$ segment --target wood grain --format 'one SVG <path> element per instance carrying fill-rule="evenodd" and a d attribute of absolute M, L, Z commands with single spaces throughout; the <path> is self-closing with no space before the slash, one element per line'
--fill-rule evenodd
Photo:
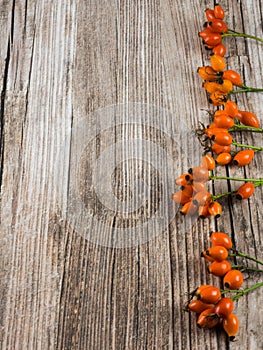
<path fill-rule="evenodd" d="M 240 330 L 236 342 L 230 344 L 222 330 L 209 331 L 197 330 L 195 316 L 182 310 L 188 293 L 202 283 L 220 283 L 207 273 L 207 265 L 200 258 L 200 253 L 209 243 L 209 231 L 216 229 L 228 231 L 238 249 L 262 259 L 262 188 L 257 188 L 254 197 L 241 203 L 233 199 L 223 200 L 224 214 L 221 219 L 185 222 L 171 202 L 170 183 L 173 178 L 199 162 L 202 151 L 192 132 L 200 120 L 208 124 L 208 102 L 196 72 L 197 67 L 209 62 L 209 55 L 201 45 L 198 34 L 205 20 L 204 9 L 214 5 L 205 0 L 195 5 L 189 0 L 180 3 L 169 0 L 68 1 L 52 0 L 0 0 L 2 38 L 0 44 L 1 123 L 0 162 L 1 207 L 0 254 L 0 323 L 1 327 L 0 340 L 2 349 L 206 349 L 259 349 L 263 346 L 261 333 L 262 315 L 259 311 L 263 293 L 259 290 L 239 301 L 236 312 L 240 319 Z M 243 39 L 226 38 L 228 67 L 240 71 L 247 86 L 263 87 L 261 44 Z M 223 1 L 227 22 L 232 29 L 262 36 L 262 7 L 260 1 Z M 235 96 L 241 109 L 250 110 L 262 119 L 263 94 L 251 94 Z M 218 173 L 262 178 L 262 156 L 259 152 L 247 169 L 219 169 Z M 107 130 L 103 124 L 118 105 L 127 108 L 122 123 L 111 124 Z M 127 233 L 132 226 L 136 228 L 137 242 L 129 245 L 129 236 L 123 238 L 122 246 L 118 246 L 121 232 Z M 239 141 L 262 145 L 262 135 L 236 135 Z M 112 188 L 100 198 L 95 184 L 101 185 L 110 178 Z M 155 221 L 150 230 L 146 223 L 163 207 L 161 222 Z M 139 118 L 135 124 L 128 111 L 135 104 L 140 110 Z M 150 123 L 152 117 L 144 106 L 154 106 L 156 124 Z M 112 192 L 118 201 L 107 207 L 104 202 Z M 221 182 L 214 187 L 216 191 L 227 189 L 227 184 Z M 261 280 L 260 276 L 250 277 L 245 285 Z M 83 212 L 74 207 L 76 198 L 81 203 Z M 169 217 L 169 222 L 162 226 L 163 217 Z M 115 167 L 112 175 L 110 169 L 111 161 Z M 231 183 L 228 188 L 235 189 L 237 184 Z M 127 208 L 134 200 L 134 208 Z M 104 155 L 104 162 L 97 162 Z M 171 169 L 169 159 L 173 160 Z"/>

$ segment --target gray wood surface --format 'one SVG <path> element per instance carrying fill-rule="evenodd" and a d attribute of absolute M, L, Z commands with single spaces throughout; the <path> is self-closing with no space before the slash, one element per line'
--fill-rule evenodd
<path fill-rule="evenodd" d="M 209 56 L 201 45 L 198 34 L 205 20 L 204 9 L 214 4 L 207 1 L 143 0 L 139 1 L 71 0 L 0 0 L 1 39 L 0 44 L 1 125 L 0 182 L 1 187 L 0 268 L 0 337 L 2 349 L 221 349 L 262 349 L 262 291 L 258 290 L 240 300 L 235 313 L 240 317 L 240 329 L 236 343 L 229 344 L 223 331 L 206 331 L 197 329 L 194 316 L 182 311 L 188 292 L 205 282 L 218 284 L 218 280 L 208 275 L 205 262 L 199 258 L 201 252 L 209 243 L 209 232 L 216 228 L 230 233 L 238 249 L 262 259 L 262 188 L 257 188 L 254 196 L 248 201 L 222 200 L 225 215 L 218 220 L 184 222 L 171 200 L 172 192 L 177 189 L 173 181 L 176 176 L 199 162 L 201 150 L 192 132 L 200 120 L 207 124 L 207 99 L 196 71 L 198 66 L 208 63 Z M 226 44 L 228 49 L 227 62 L 230 68 L 241 72 L 248 86 L 263 86 L 262 63 L 263 45 L 249 40 L 228 38 Z M 220 1 L 225 10 L 229 27 L 263 37 L 261 0 Z M 262 123 L 263 94 L 237 95 L 238 105 L 257 114 Z M 245 169 L 229 169 L 230 174 L 262 178 L 262 153 Z M 262 144 L 262 135 L 241 135 L 237 138 L 248 143 Z M 261 276 L 253 276 L 246 280 L 246 285 L 259 281 Z M 227 188 L 225 183 L 215 185 L 217 193 Z M 222 168 L 218 173 L 226 174 Z"/>

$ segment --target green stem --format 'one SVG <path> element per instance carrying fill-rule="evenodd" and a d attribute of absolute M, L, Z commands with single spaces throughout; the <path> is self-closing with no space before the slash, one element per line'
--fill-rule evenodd
<path fill-rule="evenodd" d="M 238 143 L 233 141 L 232 144 L 239 147 L 243 147 L 253 149 L 258 151 L 262 151 L 263 149 L 263 147 L 251 146 L 252 145 L 242 144 Z"/>
<path fill-rule="evenodd" d="M 212 200 L 215 201 L 223 197 L 234 194 L 238 191 L 237 190 L 235 191 L 231 191 L 219 194 L 220 195 L 211 195 Z M 263 183 L 263 182 L 254 182 L 254 187 L 258 187 L 262 185 Z"/>
<path fill-rule="evenodd" d="M 217 195 L 213 195 L 211 196 L 214 201 L 218 200 L 218 199 L 223 197 L 226 196 L 236 193 L 238 191 L 229 191 L 231 192 L 227 192 Z"/>
<path fill-rule="evenodd" d="M 233 301 L 238 299 L 245 294 L 249 293 L 249 292 L 254 290 L 263 286 L 263 282 L 259 282 L 261 283 L 256 284 L 251 287 L 248 288 L 244 290 L 221 290 L 221 295 L 223 295 L 229 293 L 236 293 L 236 295 L 232 297 L 232 299 Z"/>
<path fill-rule="evenodd" d="M 246 178 L 236 178 L 224 176 L 216 176 L 210 175 L 210 180 L 216 180 L 221 179 L 226 180 L 241 181 L 248 182 L 252 182 L 256 184 L 256 186 L 261 186 L 259 185 L 263 184 L 263 178 L 256 179 Z"/>
<path fill-rule="evenodd" d="M 245 294 L 246 294 L 254 290 L 263 286 L 263 282 L 259 282 L 261 283 L 256 284 L 253 286 L 242 291 L 240 291 L 233 297 L 232 298 L 233 302 L 235 300 L 237 300 L 242 296 Z"/>
<path fill-rule="evenodd" d="M 240 89 L 236 89 L 229 92 L 229 94 L 243 93 L 246 92 L 263 92 L 263 88 L 257 88 L 242 86 L 242 88 Z"/>
<path fill-rule="evenodd" d="M 222 38 L 231 36 L 234 37 L 241 37 L 253 39 L 255 40 L 263 43 L 263 39 L 257 37 L 249 34 L 237 32 L 233 30 L 229 29 L 228 28 L 228 33 L 226 33 L 222 34 Z"/>
<path fill-rule="evenodd" d="M 244 271 L 250 271 L 259 272 L 263 272 L 263 270 L 261 269 L 250 267 L 245 266 L 241 265 L 232 265 L 232 269 L 236 269 Z"/>
<path fill-rule="evenodd" d="M 255 258 L 243 253 L 236 250 L 233 250 L 233 253 L 230 253 L 229 256 L 235 257 L 237 256 L 242 257 L 255 262 L 261 265 L 263 265 L 263 261 L 261 261 Z"/>
<path fill-rule="evenodd" d="M 255 127 L 242 125 L 238 124 L 234 124 L 234 126 L 233 127 L 228 129 L 228 132 L 235 131 L 250 131 L 259 133 L 263 133 L 263 129 L 261 128 L 257 128 Z"/>
<path fill-rule="evenodd" d="M 222 289 L 220 290 L 221 294 L 222 295 L 223 295 L 227 293 L 238 293 L 241 291 L 239 290 L 228 290 Z"/>

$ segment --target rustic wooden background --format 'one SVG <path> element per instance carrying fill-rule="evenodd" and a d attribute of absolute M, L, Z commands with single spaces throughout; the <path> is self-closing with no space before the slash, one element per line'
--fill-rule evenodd
<path fill-rule="evenodd" d="M 190 131 L 196 127 L 198 120 L 207 123 L 207 100 L 196 72 L 197 67 L 208 61 L 208 54 L 203 48 L 197 35 L 205 19 L 204 9 L 213 6 L 212 1 L 149 0 L 89 0 L 0 0 L 1 38 L 0 42 L 1 102 L 1 170 L 0 174 L 1 196 L 0 270 L 1 282 L 0 292 L 1 348 L 6 349 L 219 349 L 259 349 L 263 348 L 262 327 L 262 292 L 258 290 L 240 300 L 236 312 L 240 319 L 240 329 L 236 343 L 229 344 L 223 331 L 206 331 L 197 329 L 194 316 L 183 311 L 186 294 L 203 282 L 219 282 L 207 274 L 205 263 L 198 256 L 208 244 L 209 231 L 217 228 L 230 233 L 236 245 L 240 250 L 262 258 L 262 205 L 263 191 L 259 187 L 250 201 L 223 200 L 224 216 L 216 222 L 212 219 L 200 221 L 186 227 L 177 213 L 165 229 L 151 236 L 140 244 L 127 247 L 98 244 L 79 233 L 63 214 L 58 193 L 67 201 L 69 175 L 74 167 L 74 153 L 64 141 L 81 117 L 96 126 L 96 111 L 111 106 L 133 102 L 156 106 L 169 111 L 171 118 L 165 122 L 172 135 L 178 125 L 185 123 Z M 116 227 L 135 225 L 147 218 L 145 211 L 124 219 L 118 211 L 104 211 L 92 188 L 92 166 L 85 166 L 85 156 L 88 163 L 114 142 L 133 138 L 132 131 L 116 128 L 100 134 L 87 146 L 79 165 L 79 184 L 83 202 L 99 220 L 87 227 L 88 232 L 110 237 Z M 228 50 L 227 61 L 229 67 L 240 71 L 248 86 L 263 87 L 262 62 L 263 45 L 249 40 L 228 38 L 226 42 Z M 225 0 L 220 2 L 225 9 L 229 27 L 263 37 L 261 0 Z M 133 192 L 132 177 L 142 173 L 148 166 L 128 160 L 117 165 L 113 185 L 116 196 L 125 201 L 128 191 Z M 189 165 L 186 158 L 196 162 L 198 145 L 193 136 L 182 140 L 183 147 L 176 149 L 175 174 L 185 171 Z M 148 203 L 152 215 L 165 189 L 165 182 L 159 187 L 159 175 L 171 176 L 164 164 L 161 175 L 150 166 L 151 171 L 144 175 L 149 178 L 151 192 Z M 236 96 L 241 109 L 248 109 L 258 115 L 262 123 L 263 95 L 258 93 Z M 230 174 L 245 174 L 249 177 L 262 176 L 262 154 L 257 154 L 252 164 L 244 170 L 230 169 Z M 140 138 L 147 138 L 161 146 L 173 149 L 170 138 L 157 131 L 142 130 Z M 243 135 L 237 139 L 262 145 L 262 135 Z M 64 149 L 62 160 L 63 170 L 58 178 L 56 174 L 61 145 Z M 149 154 L 145 161 L 153 165 L 153 159 L 161 155 Z M 246 280 L 247 285 L 260 280 L 260 275 Z M 107 174 L 107 162 L 100 169 L 102 175 Z M 226 184 L 219 183 L 215 190 L 226 188 Z M 107 226 L 100 224 L 100 219 L 107 222 Z"/>

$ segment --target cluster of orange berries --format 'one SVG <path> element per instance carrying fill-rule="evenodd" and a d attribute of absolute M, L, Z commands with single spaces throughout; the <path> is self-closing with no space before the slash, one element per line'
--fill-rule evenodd
<path fill-rule="evenodd" d="M 210 113 L 212 121 L 207 127 L 203 127 L 195 132 L 205 147 L 205 154 L 202 158 L 201 166 L 194 166 L 176 179 L 176 184 L 182 188 L 173 194 L 173 200 L 182 205 L 180 212 L 184 215 L 197 215 L 202 218 L 213 216 L 218 219 L 222 212 L 222 205 L 216 201 L 225 195 L 235 194 L 237 199 L 248 199 L 254 192 L 255 187 L 263 184 L 263 179 L 245 179 L 222 176 L 214 176 L 213 171 L 217 165 L 227 165 L 232 164 L 240 167 L 248 165 L 254 157 L 256 151 L 263 151 L 262 147 L 239 144 L 233 140 L 232 132 L 243 130 L 248 130 L 262 133 L 263 131 L 260 127 L 258 117 L 249 111 L 240 110 L 237 104 L 229 99 L 230 95 L 236 92 L 257 91 L 263 91 L 263 89 L 249 88 L 243 84 L 241 77 L 237 72 L 227 69 L 225 60 L 226 48 L 222 41 L 224 37 L 235 31 L 228 29 L 227 25 L 223 20 L 225 16 L 224 10 L 220 5 L 216 4 L 213 9 L 206 9 L 206 18 L 205 29 L 198 34 L 202 39 L 206 49 L 211 50 L 209 65 L 198 68 L 198 74 L 203 80 L 203 86 L 208 94 L 210 103 L 218 108 L 214 113 Z M 233 265 L 227 259 L 232 256 L 241 256 L 263 265 L 263 262 L 234 250 L 231 238 L 225 232 L 211 232 L 210 239 L 212 246 L 200 253 L 209 263 L 208 269 L 211 274 L 222 279 L 224 291 L 212 285 L 201 285 L 190 293 L 190 300 L 188 300 L 186 310 L 195 312 L 197 316 L 197 326 L 201 328 L 212 328 L 220 324 L 229 336 L 229 340 L 233 341 L 238 331 L 239 323 L 238 317 L 233 313 L 234 307 L 234 301 L 239 299 L 243 295 L 255 289 L 263 286 L 263 281 L 245 290 L 240 290 L 244 281 L 243 271 L 251 270 L 263 272 L 259 269 Z M 226 179 L 246 182 L 237 189 L 238 190 L 217 195 L 212 195 L 207 189 L 207 181 L 218 179 Z M 233 145 L 247 149 L 237 151 L 232 149 Z M 231 298 L 225 297 L 225 293 L 235 293 Z M 249 35 L 235 32 L 238 36 L 247 36 Z"/>
<path fill-rule="evenodd" d="M 233 139 L 230 132 L 240 130 L 239 124 L 253 128 L 260 128 L 259 121 L 256 115 L 248 111 L 240 110 L 238 106 L 235 102 L 229 100 L 229 95 L 233 90 L 233 85 L 238 86 L 243 86 L 241 78 L 239 74 L 232 70 L 225 70 L 226 63 L 223 57 L 214 53 L 210 57 L 210 66 L 198 67 L 198 74 L 204 81 L 203 86 L 209 95 L 209 101 L 216 106 L 222 106 L 223 110 L 218 110 L 213 113 L 213 122 L 201 131 L 210 139 L 213 144 L 211 148 L 211 151 L 218 155 L 224 153 L 217 159 L 217 163 L 223 165 L 229 164 L 232 159 L 230 152 Z M 249 150 L 249 160 L 250 162 L 254 155 L 254 150 Z M 247 165 L 248 163 L 240 164 L 241 165 Z"/>
<path fill-rule="evenodd" d="M 183 215 L 187 215 L 186 214 L 191 216 L 197 213 L 199 217 L 203 218 L 207 218 L 211 216 L 218 218 L 222 212 L 222 208 L 221 204 L 214 200 L 212 194 L 207 191 L 207 187 L 206 183 L 210 180 L 210 171 L 215 168 L 215 161 L 213 157 L 207 154 L 202 158 L 202 166 L 196 166 L 189 169 L 188 172 L 183 174 L 176 179 L 176 184 L 181 186 L 181 190 L 174 193 L 173 196 L 173 200 L 177 203 L 182 205 L 180 212 Z"/>
<path fill-rule="evenodd" d="M 226 49 L 222 42 L 222 35 L 228 32 L 227 24 L 223 21 L 225 15 L 222 7 L 217 4 L 213 9 L 205 9 L 207 21 L 205 24 L 205 29 L 198 34 L 203 40 L 207 48 L 212 50 L 210 57 L 210 66 L 198 67 L 198 73 L 204 81 L 203 86 L 209 95 L 209 101 L 216 106 L 222 106 L 224 109 L 216 110 L 212 115 L 214 120 L 207 127 L 199 131 L 199 137 L 205 136 L 204 142 L 206 151 L 209 150 L 218 156 L 214 159 L 217 165 L 226 165 L 231 164 L 239 166 L 246 166 L 251 162 L 255 154 L 255 150 L 263 150 L 255 147 L 253 149 L 249 148 L 249 145 L 241 145 L 239 146 L 248 146 L 248 149 L 244 149 L 240 151 L 233 151 L 231 145 L 239 145 L 234 141 L 230 131 L 237 131 L 241 129 L 243 125 L 252 129 L 256 127 L 259 131 L 260 124 L 256 115 L 248 111 L 240 110 L 238 106 L 235 102 L 229 100 L 229 95 L 233 90 L 233 86 L 241 87 L 245 87 L 239 74 L 232 70 L 226 70 L 226 63 L 224 57 Z M 253 182 L 242 185 L 237 191 L 237 199 L 248 199 L 254 192 L 255 186 Z M 210 145 L 208 146 L 207 139 Z"/>
<path fill-rule="evenodd" d="M 237 316 L 233 313 L 234 307 L 234 301 L 230 298 L 221 298 L 221 291 L 217 288 L 211 285 L 201 285 L 195 290 L 191 294 L 192 298 L 197 297 L 189 302 L 187 306 L 187 310 L 192 311 L 198 314 L 197 323 L 198 328 L 205 328 L 209 329 L 213 328 L 221 323 L 229 338 L 230 342 L 234 340 L 239 328 L 239 321 Z"/>
<path fill-rule="evenodd" d="M 206 49 L 212 50 L 210 57 L 210 65 L 204 66 L 198 68 L 198 73 L 204 81 L 203 86 L 209 95 L 209 102 L 216 106 L 223 106 L 228 100 L 230 94 L 242 91 L 242 92 L 249 91 L 262 91 L 262 89 L 249 88 L 243 84 L 241 77 L 236 71 L 232 70 L 226 69 L 226 62 L 224 58 L 226 52 L 226 48 L 222 41 L 223 37 L 229 35 L 242 35 L 241 33 L 237 33 L 231 30 L 229 34 L 227 34 L 229 30 L 226 23 L 223 20 L 225 14 L 221 6 L 215 5 L 214 9 L 206 9 L 206 14 L 207 22 L 205 22 L 205 29 L 198 33 L 202 39 Z M 251 115 L 240 113 L 239 116 L 235 115 L 230 115 L 233 117 L 241 118 L 245 125 L 247 117 L 251 121 Z M 234 86 L 242 89 L 233 90 Z M 237 113 L 236 109 L 233 113 Z M 250 124 L 248 125 L 255 126 Z"/>
<path fill-rule="evenodd" d="M 217 288 L 211 285 L 202 285 L 192 292 L 190 301 L 187 305 L 187 310 L 195 312 L 199 315 L 197 321 L 197 326 L 203 328 L 212 328 L 222 323 L 224 329 L 228 335 L 230 340 L 234 340 L 239 327 L 239 322 L 237 316 L 233 314 L 234 306 L 234 301 L 230 298 L 222 297 L 221 291 Z M 242 272 L 236 269 L 232 269 L 231 264 L 226 260 L 228 256 L 228 252 L 232 247 L 232 240 L 225 232 L 212 232 L 210 236 L 212 247 L 202 252 L 201 256 L 205 257 L 210 263 L 209 270 L 213 275 L 223 278 L 224 287 L 233 290 L 237 290 L 242 286 L 244 278 Z M 192 298 L 196 296 L 196 300 Z"/>
<path fill-rule="evenodd" d="M 232 164 L 240 167 L 248 165 L 254 157 L 255 153 L 255 149 L 245 149 L 237 151 L 230 150 L 233 143 L 232 136 L 229 132 L 234 125 L 233 115 L 237 116 L 237 114 L 232 111 L 236 110 L 240 115 L 244 115 L 247 119 L 246 124 L 248 126 L 258 127 L 259 123 L 255 115 L 249 112 L 243 111 L 238 111 L 237 105 L 231 101 L 227 101 L 225 104 L 225 109 L 215 111 L 213 115 L 213 123 L 209 124 L 205 130 L 199 130 L 196 132 L 206 149 L 210 150 L 217 155 L 214 162 L 218 165 L 225 165 Z M 236 197 L 239 199 L 247 199 L 253 195 L 255 187 L 254 183 L 250 182 L 245 184 L 239 189 Z M 213 145 L 207 145 L 207 141 L 211 142 Z M 252 122 L 248 122 L 250 118 Z M 203 138 L 204 134 L 206 138 Z M 257 123 L 255 124 L 256 119 Z"/>
<path fill-rule="evenodd" d="M 210 262 L 209 268 L 209 272 L 215 276 L 223 278 L 224 287 L 228 289 L 239 289 L 242 285 L 244 280 L 242 272 L 236 269 L 232 269 L 231 264 L 226 260 L 228 257 L 229 251 L 232 247 L 232 242 L 230 237 L 226 233 L 222 232 L 212 232 L 210 238 L 212 245 L 212 247 L 203 251 L 200 255 Z"/>
<path fill-rule="evenodd" d="M 244 278 L 243 274 L 239 269 L 251 271 L 263 272 L 263 270 L 246 266 L 231 265 L 226 259 L 230 256 L 238 257 L 239 256 L 258 263 L 262 266 L 263 262 L 238 251 L 233 249 L 233 244 L 231 239 L 225 232 L 212 232 L 210 236 L 212 247 L 203 251 L 200 255 L 210 262 L 209 268 L 209 272 L 215 276 L 223 278 L 223 284 L 225 289 L 221 290 L 213 285 L 201 285 L 190 293 L 190 300 L 186 303 L 185 311 L 191 311 L 197 314 L 197 327 L 210 329 L 221 324 L 229 337 L 230 342 L 234 340 L 239 328 L 239 321 L 237 316 L 233 313 L 234 307 L 234 302 L 247 293 L 263 286 L 263 281 L 246 289 L 239 289 L 243 286 Z M 232 297 L 225 297 L 226 293 L 231 293 Z M 230 250 L 234 253 L 229 254 Z"/>
<path fill-rule="evenodd" d="M 182 205 L 180 212 L 184 215 L 192 215 L 197 214 L 202 218 L 207 218 L 211 216 L 218 218 L 222 212 L 222 206 L 216 200 L 224 195 L 235 194 L 237 199 L 248 199 L 254 194 L 255 187 L 263 184 L 262 179 L 251 181 L 247 179 L 236 179 L 239 181 L 244 180 L 245 183 L 235 191 L 215 196 L 208 192 L 206 187 L 208 180 L 214 180 L 221 177 L 212 176 L 216 165 L 227 165 L 232 164 L 240 167 L 248 165 L 254 157 L 256 151 L 261 151 L 263 148 L 247 145 L 239 144 L 233 140 L 232 132 L 243 130 L 247 130 L 259 132 L 263 132 L 259 126 L 259 121 L 256 115 L 248 111 L 240 110 L 237 104 L 229 99 L 230 92 L 233 92 L 233 86 L 248 88 L 243 85 L 242 80 L 239 74 L 232 70 L 226 70 L 226 63 L 224 57 L 226 50 L 222 42 L 222 35 L 228 31 L 226 23 L 223 21 L 224 15 L 224 11 L 221 6 L 215 5 L 214 9 L 207 9 L 206 12 L 207 21 L 204 30 L 199 33 L 207 47 L 213 51 L 210 57 L 210 66 L 198 67 L 198 73 L 204 81 L 203 86 L 208 93 L 210 102 L 223 109 L 218 109 L 214 113 L 210 113 L 213 119 L 211 123 L 206 127 L 196 130 L 196 133 L 205 150 L 206 154 L 202 159 L 202 165 L 191 168 L 187 173 L 183 174 L 176 179 L 176 184 L 181 186 L 181 190 L 174 193 L 173 200 L 177 203 Z M 233 145 L 237 147 L 241 147 L 246 149 L 236 151 L 232 149 Z M 207 154 L 210 151 L 212 155 Z"/>
<path fill-rule="evenodd" d="M 202 159 L 202 165 L 193 167 L 188 170 L 188 173 L 181 174 L 175 181 L 178 186 L 180 186 L 180 190 L 173 194 L 173 199 L 175 203 L 182 205 L 180 212 L 183 215 L 187 215 L 191 216 L 196 215 L 203 219 L 211 217 L 219 218 L 223 211 L 222 205 L 216 200 L 223 195 L 215 196 L 210 193 L 207 188 L 207 182 L 216 177 L 211 176 L 216 164 L 215 159 L 207 153 Z M 253 194 L 255 189 L 255 184 L 252 182 L 247 182 L 239 186 L 237 190 L 231 193 L 235 193 L 237 199 L 242 200 L 250 198 Z M 242 156 L 242 151 L 240 151 L 235 159 Z"/>
<path fill-rule="evenodd" d="M 232 70 L 225 70 L 226 64 L 224 57 L 213 53 L 210 56 L 210 66 L 205 66 L 199 67 L 197 71 L 199 75 L 204 81 L 203 86 L 210 96 L 209 97 L 209 102 L 216 106 L 220 106 L 224 104 L 228 99 L 229 94 L 233 91 L 233 86 L 239 86 L 239 87 L 243 85 L 240 75 L 236 72 Z"/>
<path fill-rule="evenodd" d="M 219 106 L 225 103 L 228 99 L 228 95 L 233 89 L 233 85 L 238 86 L 242 86 L 242 80 L 239 74 L 232 70 L 225 70 L 226 64 L 224 57 L 226 53 L 226 47 L 222 43 L 222 35 L 228 32 L 227 24 L 223 21 L 225 14 L 223 9 L 220 5 L 215 5 L 214 9 L 206 9 L 205 13 L 206 13 L 207 22 L 205 22 L 205 29 L 198 33 L 202 39 L 206 48 L 212 50 L 210 57 L 210 66 L 198 67 L 198 73 L 205 81 L 203 85 L 206 90 L 210 95 L 209 99 L 215 106 Z"/>
<path fill-rule="evenodd" d="M 222 42 L 222 38 L 223 40 L 222 34 L 227 33 L 228 29 L 227 24 L 223 20 L 225 16 L 225 12 L 221 6 L 217 4 L 214 7 L 214 9 L 206 9 L 205 12 L 207 21 L 204 25 L 205 29 L 198 33 L 201 38 L 206 46 L 206 48 L 212 50 L 216 54 L 222 56 L 226 55 L 226 49 Z"/>
<path fill-rule="evenodd" d="M 212 145 L 211 147 L 211 151 L 218 155 L 216 162 L 220 165 L 226 165 L 231 163 L 233 157 L 230 152 L 231 150 L 231 145 L 234 144 L 232 134 L 231 136 L 231 131 L 236 131 L 240 130 L 240 124 L 253 128 L 259 128 L 260 124 L 256 115 L 248 111 L 240 110 L 235 102 L 228 100 L 226 95 L 224 103 L 222 101 L 223 109 L 221 110 L 216 110 L 212 115 L 214 121 L 202 130 L 199 130 L 199 134 L 200 138 L 205 135 L 205 137 L 209 139 Z M 241 166 L 248 165 L 253 158 L 255 153 L 254 149 L 247 149 L 237 153 L 233 160 L 233 164 Z M 212 89 L 208 89 L 206 84 L 214 84 L 213 89 L 218 89 L 217 86 L 222 86 L 221 84 L 213 82 L 205 82 L 204 86 L 209 93 Z M 220 94 L 223 91 L 216 90 L 212 93 Z M 207 67 L 200 67 L 198 71 L 202 70 Z M 204 78 L 203 73 L 202 76 Z"/>
<path fill-rule="evenodd" d="M 237 104 L 234 102 L 229 100 L 224 103 L 224 110 L 216 110 L 213 114 L 213 122 L 209 124 L 205 129 L 196 131 L 199 135 L 201 142 L 207 145 L 207 138 L 212 145 L 207 148 L 217 155 L 216 162 L 219 165 L 227 165 L 231 163 L 235 165 L 242 166 L 248 165 L 252 160 L 255 153 L 255 149 L 247 149 L 236 152 L 232 152 L 234 155 L 231 154 L 231 146 L 235 143 L 230 132 L 238 130 L 238 124 L 235 130 L 235 120 L 239 120 L 243 125 L 255 128 L 259 128 L 259 120 L 253 113 L 239 110 Z M 203 140 L 201 138 L 205 136 Z"/>

